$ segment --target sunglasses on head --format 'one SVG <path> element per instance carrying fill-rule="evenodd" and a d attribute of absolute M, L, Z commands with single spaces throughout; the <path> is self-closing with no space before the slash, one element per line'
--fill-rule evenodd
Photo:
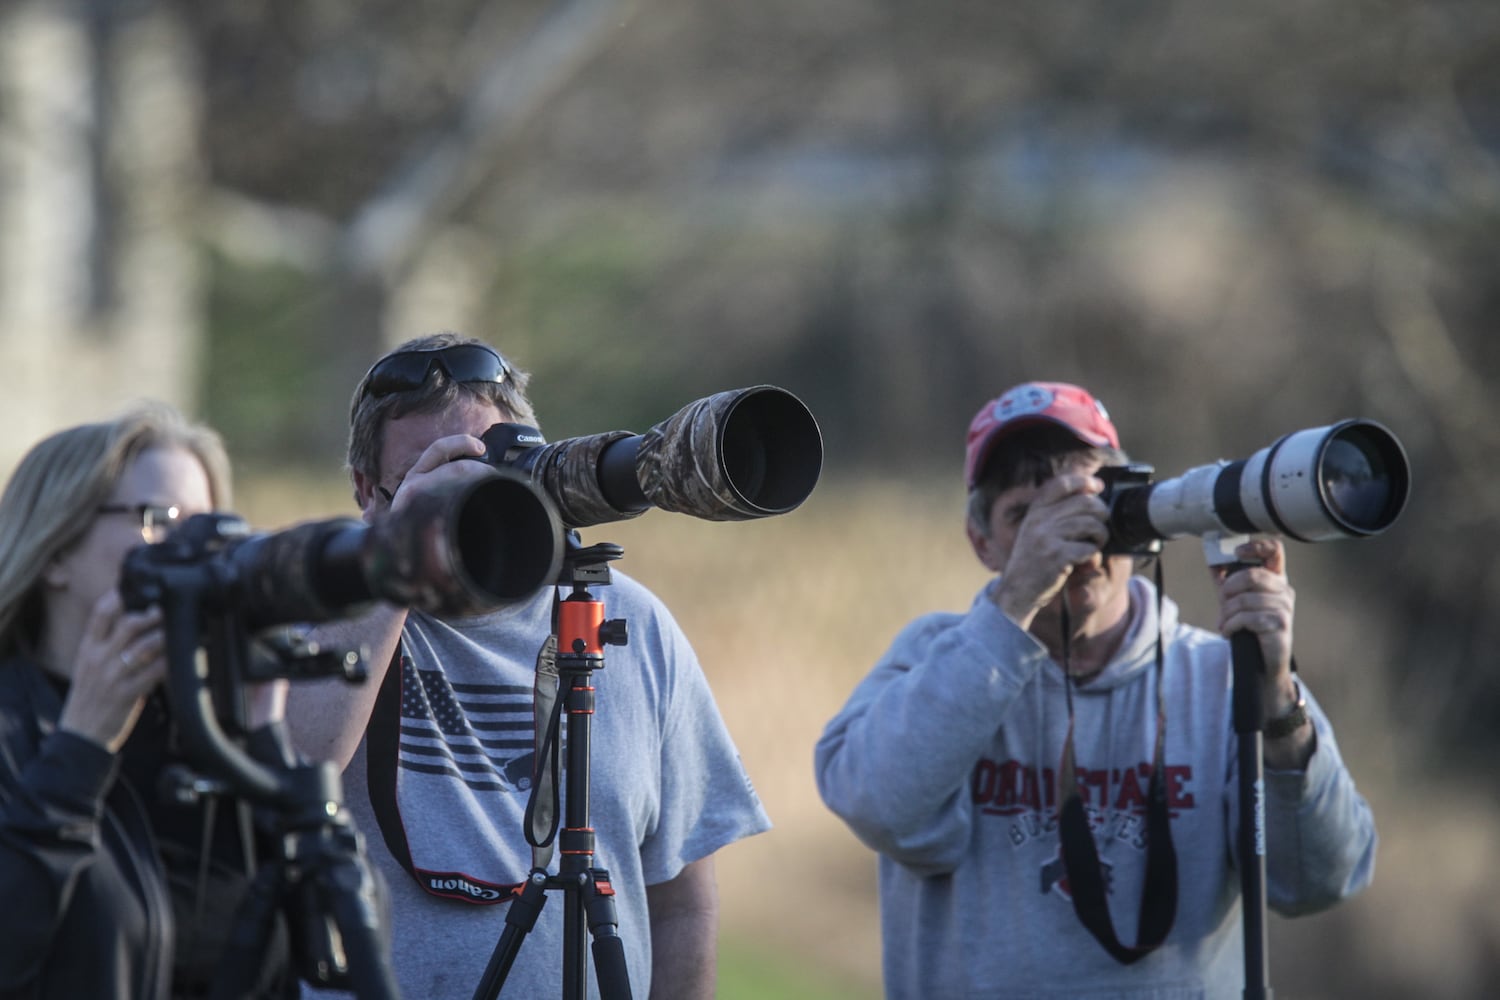
<path fill-rule="evenodd" d="M 421 388 L 435 369 L 441 370 L 451 381 L 464 383 L 487 382 L 501 383 L 507 377 L 508 367 L 499 354 L 487 346 L 478 344 L 465 344 L 438 348 L 404 351 L 387 356 L 375 364 L 364 377 L 362 395 L 378 398 L 394 393 Z"/>

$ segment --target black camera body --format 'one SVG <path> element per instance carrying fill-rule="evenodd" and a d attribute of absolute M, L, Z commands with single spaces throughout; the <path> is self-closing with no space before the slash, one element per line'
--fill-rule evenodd
<path fill-rule="evenodd" d="M 138 546 L 127 552 L 122 567 L 119 590 L 124 607 L 131 611 L 140 611 L 163 602 L 182 579 L 190 576 L 200 589 L 214 592 L 216 597 L 231 582 L 232 568 L 215 558 L 238 540 L 248 537 L 249 531 L 245 521 L 231 514 L 214 513 L 193 516 L 187 519 L 162 542 Z"/>
<path fill-rule="evenodd" d="M 497 423 L 489 428 L 481 437 L 487 450 L 479 459 L 487 464 L 497 467 L 515 465 L 528 471 L 531 466 L 523 461 L 526 452 L 547 443 L 545 437 L 537 428 L 517 423 Z"/>
<path fill-rule="evenodd" d="M 1162 539 L 1155 537 L 1130 537 L 1122 535 L 1118 527 L 1122 520 L 1120 511 L 1132 503 L 1132 494 L 1153 484 L 1154 466 L 1141 463 L 1127 463 L 1119 465 L 1104 466 L 1095 471 L 1094 475 L 1103 481 L 1105 489 L 1099 496 L 1109 510 L 1109 539 L 1101 552 L 1106 555 L 1150 556 L 1162 551 Z"/>

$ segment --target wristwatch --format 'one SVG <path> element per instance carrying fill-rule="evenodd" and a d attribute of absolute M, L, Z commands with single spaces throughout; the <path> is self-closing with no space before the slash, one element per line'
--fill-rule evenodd
<path fill-rule="evenodd" d="M 1293 682 L 1296 693 L 1296 701 L 1292 708 L 1280 716 L 1266 721 L 1263 731 L 1264 739 L 1276 739 L 1290 735 L 1307 723 L 1309 718 L 1306 708 L 1306 700 L 1299 683 L 1294 677 Z"/>

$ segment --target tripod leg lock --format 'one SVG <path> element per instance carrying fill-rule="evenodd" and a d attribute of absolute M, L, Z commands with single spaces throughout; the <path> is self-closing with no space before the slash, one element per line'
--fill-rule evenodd
<path fill-rule="evenodd" d="M 514 926 L 524 932 L 530 932 L 534 927 L 542 909 L 546 902 L 547 872 L 540 870 L 533 870 L 520 893 L 511 903 L 506 916 L 506 923 Z"/>
<path fill-rule="evenodd" d="M 615 896 L 608 870 L 595 868 L 590 873 L 594 884 L 595 890 L 598 895 L 611 897 Z"/>
<path fill-rule="evenodd" d="M 585 905 L 590 933 L 597 938 L 615 936 L 618 925 L 614 900 L 614 893 L 608 871 L 603 869 L 591 869 L 589 873 L 590 877 L 590 890 L 585 901 Z"/>
<path fill-rule="evenodd" d="M 618 925 L 614 899 L 615 894 L 607 870 L 595 868 L 589 871 L 591 889 L 586 898 L 585 907 L 589 930 L 593 938 L 593 951 L 601 1000 L 631 1000 L 632 996 L 623 943 L 617 932 Z"/>

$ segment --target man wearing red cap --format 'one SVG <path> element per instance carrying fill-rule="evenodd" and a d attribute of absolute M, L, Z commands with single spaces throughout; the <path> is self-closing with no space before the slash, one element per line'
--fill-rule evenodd
<path fill-rule="evenodd" d="M 1241 996 L 1244 980 L 1238 853 L 1237 740 L 1231 720 L 1232 666 L 1227 635 L 1246 630 L 1257 637 L 1264 660 L 1267 903 L 1292 916 L 1324 908 L 1364 888 L 1372 875 L 1376 838 L 1370 812 L 1343 763 L 1326 717 L 1293 673 L 1293 597 L 1279 540 L 1259 536 L 1235 552 L 1251 568 L 1215 577 L 1220 604 L 1219 635 L 1179 622 L 1175 604 L 1135 571 L 1136 554 L 1112 552 L 1100 468 L 1125 462 L 1116 428 L 1102 405 L 1082 387 L 1033 381 L 1013 388 L 981 408 L 969 427 L 965 460 L 969 539 L 980 562 L 995 574 L 965 614 L 929 613 L 907 626 L 822 735 L 815 756 L 820 794 L 865 844 L 879 852 L 885 987 L 888 997 Z"/>

